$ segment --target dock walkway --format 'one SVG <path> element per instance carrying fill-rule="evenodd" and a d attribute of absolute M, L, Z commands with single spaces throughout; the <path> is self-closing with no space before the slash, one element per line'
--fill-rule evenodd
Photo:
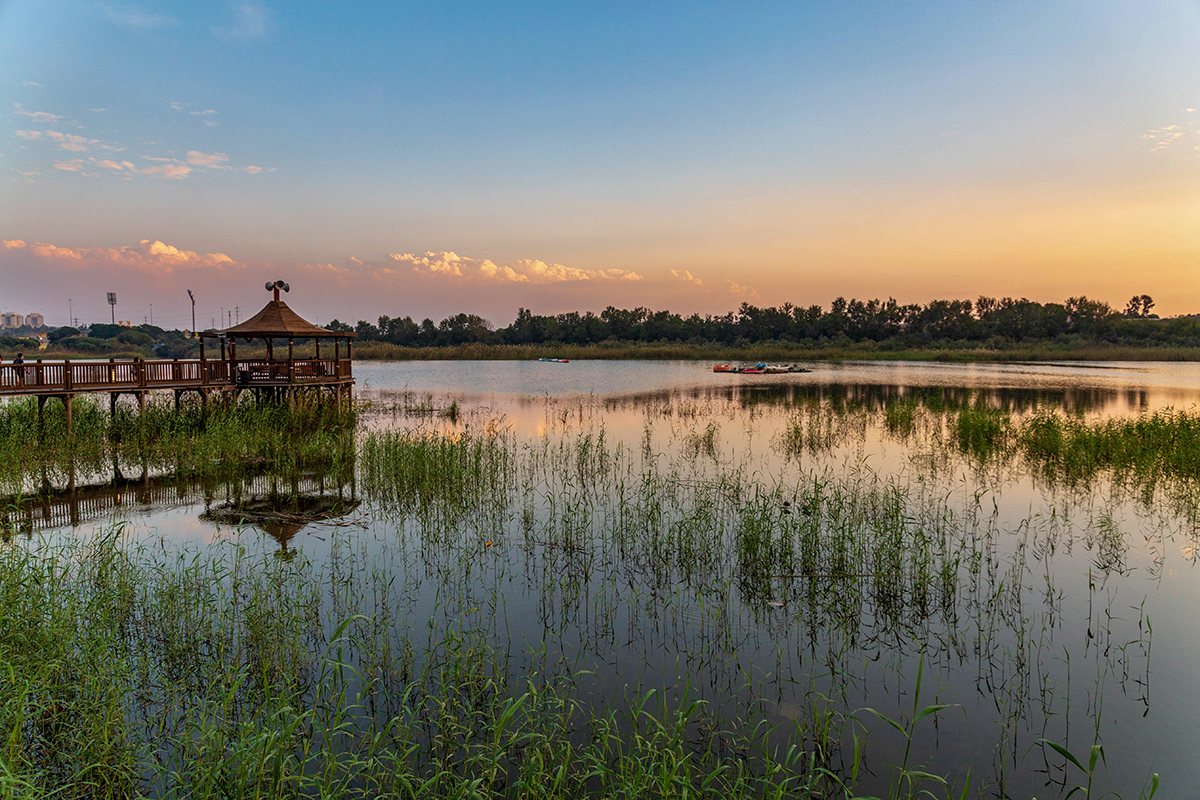
<path fill-rule="evenodd" d="M 348 397 L 354 383 L 350 357 L 282 360 L 250 359 L 227 360 L 182 359 L 160 360 L 73 360 L 0 365 L 0 397 L 33 396 L 38 398 L 40 411 L 47 398 L 57 397 L 63 400 L 70 426 L 72 397 L 86 393 L 108 393 L 114 406 L 120 394 L 134 394 L 143 409 L 148 392 L 173 389 L 177 406 L 183 393 L 195 390 L 206 404 L 213 392 L 219 392 L 227 399 L 236 398 L 241 391 L 250 390 L 292 400 L 299 388 L 329 389 L 339 404 L 344 396 Z"/>

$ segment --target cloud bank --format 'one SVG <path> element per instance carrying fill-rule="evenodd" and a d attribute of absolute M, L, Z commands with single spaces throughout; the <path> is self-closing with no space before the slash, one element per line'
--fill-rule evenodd
<path fill-rule="evenodd" d="M 42 242 L 27 243 L 22 239 L 0 241 L 5 251 L 24 253 L 33 256 L 51 269 L 102 267 L 142 270 L 159 274 L 169 274 L 179 269 L 213 268 L 223 270 L 241 266 L 230 257 L 222 253 L 199 254 L 193 251 L 183 250 L 156 240 L 141 240 L 137 245 L 114 248 L 93 247 L 89 248 L 62 247 Z"/>
<path fill-rule="evenodd" d="M 394 253 L 388 254 L 389 268 L 404 267 L 413 273 L 459 279 L 464 282 L 543 285 L 567 282 L 594 281 L 644 281 L 641 274 L 617 268 L 594 270 L 583 269 L 532 259 L 519 259 L 509 264 L 499 265 L 490 260 L 461 256 L 451 251 L 429 251 L 422 255 Z M 359 264 L 367 263 L 354 259 Z"/>

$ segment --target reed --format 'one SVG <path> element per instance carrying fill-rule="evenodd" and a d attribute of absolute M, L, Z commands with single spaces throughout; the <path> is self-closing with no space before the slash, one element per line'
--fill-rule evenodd
<path fill-rule="evenodd" d="M 248 529 L 205 546 L 177 547 L 112 526 L 91 537 L 14 538 L 0 548 L 0 728 L 4 735 L 0 793 L 30 797 L 812 797 L 963 797 L 1006 792 L 1004 772 L 1027 757 L 1024 721 L 1049 720 L 1042 751 L 1059 765 L 1072 744 L 1054 725 L 1079 713 L 1056 690 L 1072 666 L 1053 663 L 1064 614 L 1045 559 L 1076 541 L 1093 548 L 1086 627 L 1102 642 L 1083 656 L 1097 680 L 1149 681 L 1149 618 L 1124 619 L 1096 586 L 1126 570 L 1127 541 L 1109 508 L 1006 516 L 982 487 L 925 481 L 942 458 L 959 466 L 1025 459 L 1093 479 L 1103 470 L 1175 476 L 1188 464 L 1185 454 L 1140 460 L 1118 443 L 1137 435 L 1165 443 L 1193 422 L 1176 414 L 1131 430 L 1041 412 L 1027 417 L 978 404 L 907 398 L 894 406 L 812 402 L 796 406 L 775 447 L 805 464 L 768 472 L 729 454 L 730 432 L 702 408 L 682 401 L 649 409 L 640 447 L 618 440 L 586 406 L 548 406 L 545 433 L 523 439 L 495 422 L 423 414 L 413 427 L 361 430 L 316 408 L 283 419 L 269 409 L 150 409 L 144 417 L 96 415 L 96 430 L 63 445 L 67 457 L 95 441 L 98 454 L 204 473 L 258 457 L 285 471 L 316 459 L 346 468 L 365 499 L 367 525 L 321 529 L 328 541 L 281 558 Z M 923 706 L 929 684 L 965 664 L 996 697 L 996 713 L 971 724 L 996 726 L 1001 765 L 988 786 L 975 767 L 929 766 L 928 728 L 961 733 L 967 724 L 941 700 Z M 860 458 L 811 462 L 812 453 L 850 452 L 873 425 L 895 439 L 923 441 L 916 475 L 874 470 Z M 901 704 L 859 714 L 863 687 L 875 671 L 914 689 Z M 1088 770 L 1089 790 L 1104 783 L 1103 763 Z M 11 439 L 30 435 L 14 411 Z"/>

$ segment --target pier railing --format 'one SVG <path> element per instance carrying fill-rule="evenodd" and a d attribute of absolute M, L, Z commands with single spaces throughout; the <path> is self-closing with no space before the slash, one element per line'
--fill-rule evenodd
<path fill-rule="evenodd" d="M 131 360 L 40 362 L 0 365 L 0 395 L 66 394 L 88 392 L 172 389 L 272 386 L 295 384 L 330 384 L 348 382 L 352 379 L 351 361 L 347 359 L 298 359 L 294 361 L 257 359 L 222 360 L 172 359 L 168 360 Z"/>

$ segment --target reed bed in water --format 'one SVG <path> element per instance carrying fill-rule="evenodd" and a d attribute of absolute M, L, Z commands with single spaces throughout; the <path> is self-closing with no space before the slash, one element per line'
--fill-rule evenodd
<path fill-rule="evenodd" d="M 155 396 L 142 412 L 122 403 L 114 415 L 89 396 L 74 400 L 72 430 L 67 432 L 61 403 L 46 403 L 44 419 L 39 423 L 35 400 L 27 399 L 0 404 L 0 489 L 13 494 L 31 489 L 28 479 L 42 471 L 49 482 L 62 481 L 67 472 L 97 472 L 114 463 L 160 471 L 169 470 L 183 478 L 243 470 L 248 459 L 285 471 L 312 465 L 353 467 L 353 432 L 356 422 L 356 413 L 325 404 L 301 404 L 294 410 L 249 402 L 249 397 L 234 405 L 213 404 L 206 408 L 190 403 L 177 411 L 166 396 Z"/>
<path fill-rule="evenodd" d="M 0 550 L 0 730 L 4 731 L 0 792 L 12 797 L 734 797 L 971 796 L 1004 791 L 1003 780 L 927 771 L 920 742 L 936 723 L 952 736 L 954 716 L 938 702 L 935 677 L 966 660 L 995 691 L 1004 716 L 995 747 L 1011 770 L 1033 744 L 1013 731 L 1027 718 L 1061 719 L 1070 700 L 1059 694 L 1054 587 L 1042 584 L 1034 561 L 1072 535 L 1070 522 L 1055 518 L 1006 519 L 980 495 L 959 495 L 859 468 L 764 475 L 722 460 L 721 426 L 700 414 L 681 424 L 680 451 L 671 455 L 610 440 L 602 425 L 567 425 L 529 441 L 495 425 L 373 432 L 357 443 L 358 482 L 374 517 L 370 530 L 333 530 L 327 555 L 287 560 L 238 540 L 182 552 L 133 542 L 116 527 L 91 540 L 14 541 Z M 1133 692 L 1147 639 L 1133 639 L 1098 596 L 1094 629 L 1109 646 L 1088 651 L 1086 673 L 1120 676 Z M 872 421 L 861 408 L 811 408 L 779 445 L 831 449 Z M 880 721 L 852 701 L 870 661 L 892 674 L 921 674 L 909 707 Z M 920 408 L 881 413 L 895 436 L 914 436 L 934 423 Z M 669 679 L 627 662 L 629 641 L 647 661 L 665 652 L 677 658 Z M 1065 793 L 1081 777 L 1053 747 L 1046 751 Z M 526 596 L 537 636 L 516 632 L 528 622 L 506 605 Z M 761 658 L 779 659 L 771 678 L 754 677 Z M 619 669 L 619 687 L 596 673 L 604 664 Z M 243 434 L 234 419 L 220 441 Z"/>

